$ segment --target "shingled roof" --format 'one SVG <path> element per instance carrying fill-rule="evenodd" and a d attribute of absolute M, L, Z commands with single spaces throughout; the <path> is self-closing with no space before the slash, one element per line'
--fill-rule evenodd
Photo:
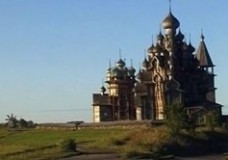
<path fill-rule="evenodd" d="M 199 66 L 204 67 L 212 67 L 214 66 L 208 51 L 206 45 L 204 41 L 204 37 L 205 36 L 201 35 L 201 41 L 198 48 L 197 49 L 196 54 L 196 58 L 197 58 L 199 62 Z"/>

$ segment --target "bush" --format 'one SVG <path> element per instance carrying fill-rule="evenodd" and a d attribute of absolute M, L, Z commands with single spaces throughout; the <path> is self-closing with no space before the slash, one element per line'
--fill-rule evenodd
<path fill-rule="evenodd" d="M 64 139 L 60 144 L 60 146 L 62 151 L 76 151 L 76 147 L 77 147 L 74 139 L 70 138 L 66 139 Z"/>
<path fill-rule="evenodd" d="M 168 128 L 169 129 L 171 134 L 175 136 L 179 134 L 180 130 L 185 129 L 189 129 L 191 128 L 190 125 L 187 114 L 186 113 L 183 106 L 179 104 L 171 104 L 173 105 L 166 106 L 164 114 L 165 114 L 165 124 Z"/>
<path fill-rule="evenodd" d="M 208 111 L 206 114 L 206 120 L 205 124 L 207 128 L 208 127 L 210 130 L 214 130 L 214 128 L 219 126 L 220 124 L 220 118 L 219 111 L 215 110 L 210 110 L 212 111 Z"/>
<path fill-rule="evenodd" d="M 117 138 L 113 138 L 111 139 L 111 143 L 118 146 L 125 145 L 129 140 L 130 142 L 131 137 L 128 135 L 122 135 L 124 136 L 120 136 Z"/>
<path fill-rule="evenodd" d="M 113 144 L 119 146 L 127 144 L 126 143 L 126 141 L 119 139 L 113 139 L 112 142 Z"/>
<path fill-rule="evenodd" d="M 227 122 L 223 122 L 222 124 L 222 128 L 227 131 L 228 129 L 228 123 Z"/>

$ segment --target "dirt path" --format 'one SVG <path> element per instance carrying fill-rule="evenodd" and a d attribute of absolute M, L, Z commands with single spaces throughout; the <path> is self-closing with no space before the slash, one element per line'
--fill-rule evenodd
<path fill-rule="evenodd" d="M 122 158 L 117 154 L 110 154 L 104 153 L 106 154 L 87 154 L 71 157 L 60 159 L 61 160 L 121 160 Z M 207 156 L 190 157 L 178 157 L 173 160 L 225 160 L 225 158 L 223 156 L 219 155 L 209 155 Z M 130 160 L 135 160 L 133 159 L 132 159 Z"/>
<path fill-rule="evenodd" d="M 220 155 L 207 155 L 209 156 L 205 156 L 191 157 L 178 157 L 174 159 L 176 160 L 225 160 L 224 156 Z"/>
<path fill-rule="evenodd" d="M 104 154 L 85 154 L 72 157 L 64 158 L 59 160 L 117 160 L 121 159 L 119 155 L 115 154 L 110 154 L 106 153 Z"/>

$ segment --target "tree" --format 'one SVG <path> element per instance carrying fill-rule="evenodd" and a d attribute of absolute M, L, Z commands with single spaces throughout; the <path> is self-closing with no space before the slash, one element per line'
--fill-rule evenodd
<path fill-rule="evenodd" d="M 16 128 L 17 126 L 18 121 L 15 115 L 11 114 L 9 116 L 8 114 L 6 120 L 7 122 L 6 123 L 8 128 Z"/>
<path fill-rule="evenodd" d="M 212 110 L 208 111 L 205 115 L 205 124 L 208 128 L 209 126 L 209 129 L 214 130 L 214 128 L 220 125 L 220 118 L 219 111 L 217 110 Z"/>
<path fill-rule="evenodd" d="M 65 152 L 76 151 L 77 147 L 77 145 L 74 139 L 70 138 L 66 138 L 68 139 L 64 139 L 60 144 L 61 150 Z"/>
<path fill-rule="evenodd" d="M 29 120 L 31 121 L 26 121 L 25 119 L 21 118 L 20 119 L 20 120 L 17 119 L 15 115 L 11 114 L 6 116 L 8 117 L 4 120 L 8 121 L 6 122 L 6 126 L 9 128 L 18 128 L 16 127 L 23 128 L 34 128 L 36 126 L 33 121 Z"/>
<path fill-rule="evenodd" d="M 187 115 L 185 111 L 183 106 L 179 104 L 173 104 L 166 107 L 164 111 L 165 117 L 165 123 L 168 128 L 170 131 L 172 135 L 178 135 L 180 131 L 180 130 L 184 129 L 188 129 L 189 127 L 189 120 Z"/>
<path fill-rule="evenodd" d="M 28 127 L 28 123 L 25 119 L 21 118 L 18 122 L 18 126 L 21 128 L 27 128 Z"/>
<path fill-rule="evenodd" d="M 27 128 L 33 128 L 37 125 L 32 121 L 31 120 L 27 121 Z"/>

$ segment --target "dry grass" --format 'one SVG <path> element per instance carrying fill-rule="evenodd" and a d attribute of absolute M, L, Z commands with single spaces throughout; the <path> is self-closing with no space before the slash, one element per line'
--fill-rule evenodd
<path fill-rule="evenodd" d="M 147 155 L 153 153 L 159 153 L 162 148 L 169 140 L 170 136 L 169 133 L 165 127 L 157 127 L 153 128 L 145 128 L 129 130 L 123 133 L 119 136 L 111 137 L 105 142 L 108 146 L 112 148 L 112 150 L 122 154 L 123 155 L 129 157 L 145 154 Z"/>
<path fill-rule="evenodd" d="M 189 147 L 194 150 L 194 146 L 202 148 L 201 142 L 208 144 L 213 143 L 221 141 L 226 142 L 228 139 L 228 134 L 218 130 L 214 132 L 207 132 L 203 129 L 198 130 L 195 135 L 190 135 L 186 133 L 178 137 L 171 137 L 167 128 L 163 126 L 155 127 L 127 129 L 91 129 L 74 131 L 66 130 L 45 130 L 13 131 L 8 131 L 0 130 L 0 159 L 8 160 L 15 159 L 19 160 L 28 159 L 55 159 L 65 155 L 66 153 L 62 152 L 60 145 L 61 140 L 71 138 L 69 139 L 75 140 L 76 144 L 80 151 L 87 152 L 100 152 L 104 153 L 111 152 L 115 152 L 124 156 L 130 157 L 139 155 L 143 155 L 155 157 L 159 154 L 164 153 L 171 148 L 174 152 L 176 151 L 180 152 L 180 149 L 184 149 Z M 172 152 L 166 152 L 171 154 Z"/>

